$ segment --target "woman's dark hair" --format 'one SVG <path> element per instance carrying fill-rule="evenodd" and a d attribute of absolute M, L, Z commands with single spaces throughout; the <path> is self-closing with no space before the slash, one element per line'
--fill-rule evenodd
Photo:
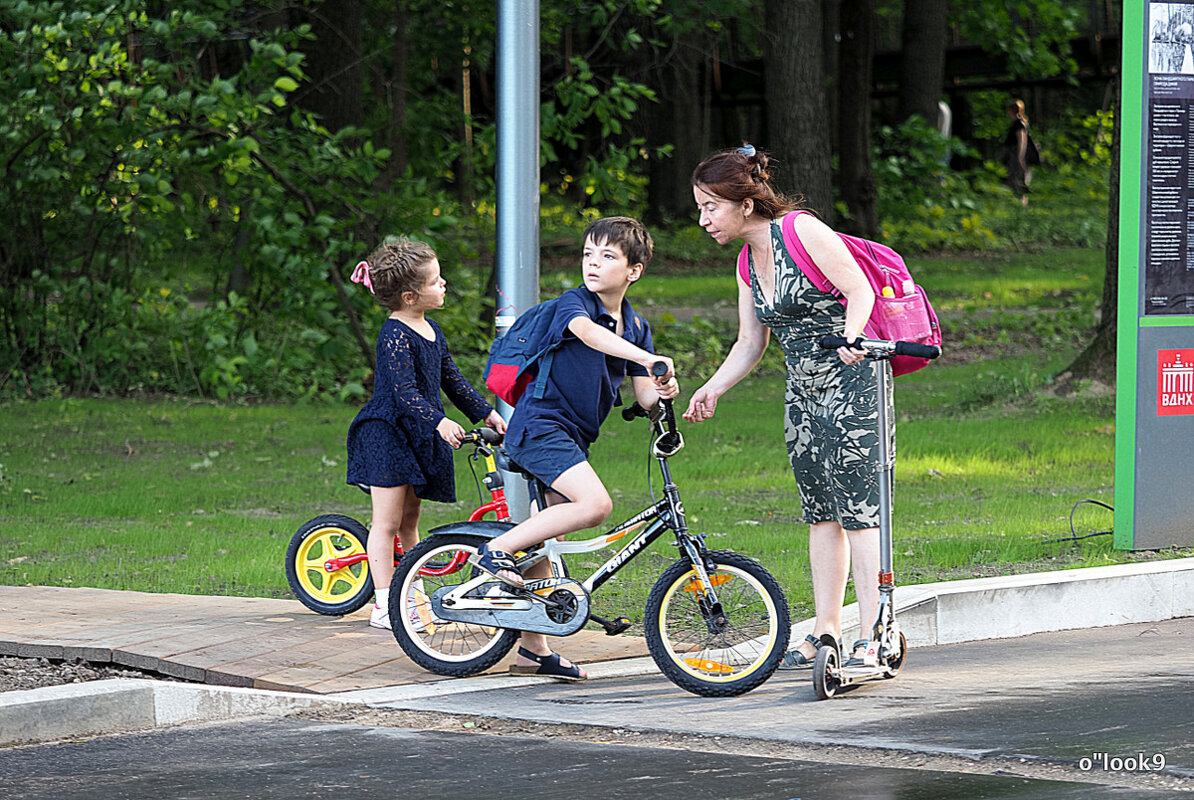
<path fill-rule="evenodd" d="M 707 158 L 698 165 L 692 174 L 691 183 L 716 196 L 734 202 L 752 199 L 756 210 L 766 219 L 775 219 L 790 211 L 806 208 L 801 197 L 790 198 L 774 190 L 770 183 L 771 175 L 768 169 L 769 158 L 765 154 L 747 143 L 738 148 L 721 152 Z"/>

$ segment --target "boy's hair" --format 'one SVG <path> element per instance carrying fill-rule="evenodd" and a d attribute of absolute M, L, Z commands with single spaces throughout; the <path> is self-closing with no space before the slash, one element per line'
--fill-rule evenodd
<path fill-rule="evenodd" d="M 630 265 L 641 264 L 645 267 L 653 256 L 653 240 L 643 224 L 635 219 L 623 216 L 615 216 L 599 219 L 589 224 L 584 233 L 582 241 L 592 240 L 595 245 L 612 244 L 619 246 L 628 259 Z"/>
<path fill-rule="evenodd" d="M 402 237 L 382 245 L 367 257 L 373 295 L 379 304 L 391 310 L 400 310 L 403 306 L 402 295 L 406 292 L 417 292 L 426 281 L 426 265 L 437 256 L 432 248 L 424 243 Z"/>

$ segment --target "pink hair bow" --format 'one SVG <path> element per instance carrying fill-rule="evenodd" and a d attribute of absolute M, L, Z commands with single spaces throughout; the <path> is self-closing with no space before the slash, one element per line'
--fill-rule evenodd
<path fill-rule="evenodd" d="M 351 281 L 355 283 L 363 283 L 370 292 L 373 293 L 373 288 L 370 276 L 370 269 L 367 261 L 360 261 L 356 266 L 354 271 L 351 276 Z"/>

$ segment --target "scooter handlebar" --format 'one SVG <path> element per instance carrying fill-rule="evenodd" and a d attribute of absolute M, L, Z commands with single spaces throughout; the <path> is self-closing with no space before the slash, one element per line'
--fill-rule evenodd
<path fill-rule="evenodd" d="M 919 358 L 934 359 L 941 355 L 940 347 L 933 345 L 927 345 L 906 341 L 898 341 L 892 342 L 880 340 L 870 340 L 859 338 L 852 343 L 847 341 L 844 337 L 835 335 L 826 335 L 820 339 L 819 343 L 822 348 L 832 350 L 848 346 L 870 351 L 872 355 L 886 356 L 895 355 L 901 355 Z"/>

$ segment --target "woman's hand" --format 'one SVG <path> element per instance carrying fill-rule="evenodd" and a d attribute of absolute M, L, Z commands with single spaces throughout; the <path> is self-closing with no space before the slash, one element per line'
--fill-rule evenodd
<path fill-rule="evenodd" d="M 506 420 L 495 410 L 485 417 L 484 424 L 496 432 L 503 435 L 505 434 L 507 426 Z"/>
<path fill-rule="evenodd" d="M 862 362 L 867 355 L 866 351 L 858 348 L 848 347 L 839 347 L 837 351 L 839 358 L 844 364 L 852 365 Z"/>
<path fill-rule="evenodd" d="M 693 423 L 704 421 L 713 417 L 717 406 L 718 395 L 710 390 L 707 385 L 700 388 L 692 397 L 688 408 L 681 417 L 686 420 Z"/>
<path fill-rule="evenodd" d="M 442 439 L 455 449 L 458 449 L 462 443 L 465 432 L 463 427 L 449 418 L 445 416 L 436 427 L 436 430 Z"/>

